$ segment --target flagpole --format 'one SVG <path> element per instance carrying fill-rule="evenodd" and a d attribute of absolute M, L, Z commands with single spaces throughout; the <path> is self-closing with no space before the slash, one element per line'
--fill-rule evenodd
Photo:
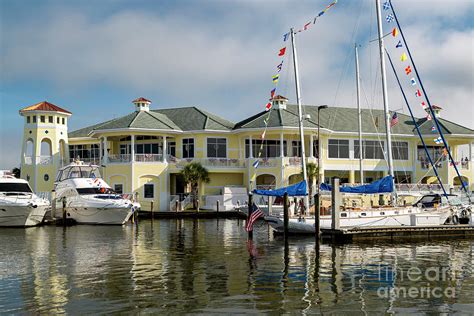
<path fill-rule="evenodd" d="M 355 57 L 356 75 L 356 79 L 357 101 L 358 116 L 359 142 L 359 160 L 360 180 L 360 184 L 364 184 L 363 167 L 363 154 L 362 131 L 361 114 L 360 99 L 360 84 L 359 67 L 358 46 L 356 42 L 355 44 Z"/>
<path fill-rule="evenodd" d="M 387 145 L 387 151 L 386 149 L 389 172 L 395 182 L 393 166 L 392 148 L 391 141 L 390 112 L 389 114 L 388 99 L 387 86 L 386 79 L 385 58 L 385 54 L 383 36 L 382 24 L 381 15 L 380 0 L 375 0 L 376 4 L 377 15 L 378 35 L 381 68 L 382 86 L 383 100 L 385 116 L 386 137 Z M 395 202 L 394 195 L 395 192 L 392 192 L 391 199 L 392 204 Z"/>
<path fill-rule="evenodd" d="M 298 65 L 296 49 L 295 37 L 295 33 L 292 27 L 290 30 L 293 56 L 294 71 L 295 77 L 296 94 L 298 109 L 299 128 L 301 148 L 302 165 L 303 173 L 303 179 L 306 183 L 306 187 L 308 188 L 305 150 L 303 123 L 302 108 L 300 91 L 299 78 Z M 309 211 L 309 198 L 307 194 L 304 198 L 304 202 L 306 210 Z"/>

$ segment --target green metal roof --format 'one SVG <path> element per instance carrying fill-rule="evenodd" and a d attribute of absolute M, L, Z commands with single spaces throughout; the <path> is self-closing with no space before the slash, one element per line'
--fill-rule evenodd
<path fill-rule="evenodd" d="M 182 108 L 172 108 L 168 109 L 152 110 L 152 112 L 164 114 L 166 116 L 176 124 L 180 129 L 184 131 L 199 130 L 218 130 L 229 131 L 234 127 L 234 123 L 224 119 L 220 117 L 195 107 L 186 107 Z"/>
<path fill-rule="evenodd" d="M 257 114 L 236 124 L 234 129 L 241 129 L 262 128 L 265 126 L 264 121 L 268 116 L 268 127 L 298 127 L 298 114 L 297 105 L 287 104 L 285 109 L 276 108 L 272 109 L 270 113 L 264 111 Z M 320 123 L 321 127 L 340 132 L 358 132 L 358 113 L 356 108 L 334 107 L 330 107 L 320 111 L 321 115 Z M 361 112 L 362 129 L 363 133 L 385 133 L 385 118 L 383 110 L 378 110 L 362 109 Z M 401 134 L 412 135 L 416 133 L 414 124 L 410 116 L 397 112 L 399 123 L 392 128 L 392 132 L 396 134 Z M 443 132 L 447 134 L 459 134 L 474 135 L 474 130 L 456 124 L 443 119 L 439 119 Z M 304 120 L 304 127 L 317 128 L 318 112 L 316 106 L 307 105 L 303 107 L 305 113 L 310 115 L 309 120 Z M 417 119 L 417 123 L 420 127 L 423 134 L 434 134 L 431 130 L 431 123 L 424 123 L 427 119 Z"/>

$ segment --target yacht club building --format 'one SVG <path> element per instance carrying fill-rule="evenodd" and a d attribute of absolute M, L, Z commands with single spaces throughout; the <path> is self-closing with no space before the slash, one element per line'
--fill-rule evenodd
<path fill-rule="evenodd" d="M 67 133 L 67 121 L 72 113 L 46 101 L 20 110 L 20 114 L 25 118 L 21 173 L 38 193 L 52 191 L 56 170 L 78 156 L 84 162 L 100 165 L 103 178 L 118 192 L 125 193 L 137 193 L 139 201 L 146 205 L 153 200 L 156 210 L 170 210 L 170 202 L 187 191 L 180 175 L 183 166 L 192 161 L 199 162 L 209 170 L 210 182 L 202 185 L 199 192 L 205 196 L 221 195 L 224 186 L 239 186 L 251 189 L 258 187 L 273 188 L 295 183 L 301 180 L 301 147 L 298 129 L 298 114 L 296 105 L 289 104 L 286 98 L 278 96 L 273 99 L 273 109 L 269 112 L 262 112 L 237 123 L 232 122 L 197 107 L 167 108 L 150 109 L 151 101 L 141 97 L 133 101 L 134 110 L 127 115 Z M 318 111 L 316 106 L 306 105 L 305 109 L 304 134 L 307 161 L 317 163 L 319 154 L 321 166 L 320 171 L 326 182 L 333 176 L 340 177 L 342 183 L 360 183 L 359 172 L 359 149 L 357 108 L 330 107 L 320 111 L 320 134 L 318 138 Z M 472 164 L 474 153 L 474 130 L 440 118 L 441 108 L 437 107 L 436 112 L 462 178 L 457 177 L 453 165 L 448 162 L 441 147 L 433 142 L 437 135 L 432 131 L 431 124 L 424 118 L 417 120 L 425 141 L 436 162 L 443 183 L 453 187 L 465 182 L 473 189 L 474 171 Z M 425 153 L 410 116 L 398 113 L 398 123 L 392 129 L 392 145 L 396 183 L 436 183 L 437 179 L 426 158 Z M 385 156 L 384 111 L 364 109 L 362 113 L 363 156 L 364 182 L 370 182 L 388 174 Z M 266 136 L 262 142 L 261 136 L 265 128 L 265 119 L 267 123 Z M 253 166 L 260 152 L 258 167 Z"/>

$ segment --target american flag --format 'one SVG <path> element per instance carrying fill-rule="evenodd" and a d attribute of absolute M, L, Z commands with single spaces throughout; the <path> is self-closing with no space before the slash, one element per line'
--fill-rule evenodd
<path fill-rule="evenodd" d="M 396 125 L 397 123 L 398 125 L 398 117 L 396 111 L 392 116 L 390 123 L 390 127 L 392 127 Z"/>
<path fill-rule="evenodd" d="M 247 221 L 246 227 L 245 228 L 247 232 L 252 231 L 254 222 L 260 217 L 264 216 L 264 213 L 259 209 L 255 203 L 252 206 L 252 210 L 250 217 Z"/>

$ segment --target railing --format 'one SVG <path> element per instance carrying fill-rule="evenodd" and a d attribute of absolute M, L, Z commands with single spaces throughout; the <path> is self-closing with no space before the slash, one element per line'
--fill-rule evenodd
<path fill-rule="evenodd" d="M 162 162 L 163 160 L 163 155 L 161 154 L 135 154 L 135 162 Z"/>
<path fill-rule="evenodd" d="M 400 193 L 408 193 L 412 192 L 423 193 L 440 193 L 442 192 L 442 188 L 440 184 L 395 184 L 396 191 Z M 443 184 L 444 188 L 449 188 L 449 184 Z"/>
<path fill-rule="evenodd" d="M 256 189 L 259 190 L 273 190 L 277 187 L 274 185 L 256 185 Z"/>
<path fill-rule="evenodd" d="M 238 168 L 245 167 L 242 161 L 238 159 L 228 158 L 195 158 L 179 159 L 175 157 L 169 156 L 168 161 L 176 164 L 177 167 L 183 167 L 191 162 L 197 162 L 201 163 L 204 167 L 225 167 Z"/>
<path fill-rule="evenodd" d="M 429 161 L 426 161 L 422 160 L 424 161 L 419 161 L 420 168 L 426 170 L 431 168 L 432 167 Z M 435 167 L 438 169 L 443 167 L 444 163 L 444 159 L 443 161 L 437 161 L 439 162 L 435 163 Z"/>
<path fill-rule="evenodd" d="M 99 157 L 96 157 L 92 158 L 79 158 L 79 161 L 83 162 L 85 164 L 100 165 L 100 159 Z M 78 159 L 76 158 L 70 158 L 69 161 L 69 163 L 75 162 Z"/>
<path fill-rule="evenodd" d="M 108 162 L 111 163 L 123 163 L 130 162 L 131 160 L 131 158 L 129 154 L 109 154 L 108 157 Z"/>
<path fill-rule="evenodd" d="M 25 156 L 24 159 L 24 163 L 27 165 L 32 165 L 33 163 L 33 157 L 29 156 Z"/>
<path fill-rule="evenodd" d="M 281 158 L 277 157 L 279 158 L 260 158 L 259 161 L 258 167 L 275 167 L 280 166 L 281 162 L 280 161 Z M 255 162 L 256 158 L 248 158 L 246 161 L 246 166 L 251 165 Z"/>

